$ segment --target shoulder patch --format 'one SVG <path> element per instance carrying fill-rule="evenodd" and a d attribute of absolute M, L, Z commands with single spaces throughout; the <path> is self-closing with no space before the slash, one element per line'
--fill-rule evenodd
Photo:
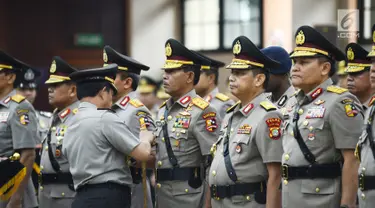
<path fill-rule="evenodd" d="M 26 99 L 24 96 L 17 94 L 15 96 L 14 94 L 11 98 L 11 100 L 16 101 L 14 102 L 20 103 Z"/>
<path fill-rule="evenodd" d="M 39 114 L 45 117 L 50 118 L 52 117 L 52 113 L 44 111 L 39 111 Z"/>
<path fill-rule="evenodd" d="M 332 85 L 327 87 L 327 91 L 332 92 L 337 94 L 341 94 L 349 90 L 347 90 L 347 89 Z"/>
<path fill-rule="evenodd" d="M 224 101 L 224 102 L 229 100 L 230 98 L 224 94 L 222 93 L 217 93 L 215 96 L 215 98 L 220 99 L 218 100 Z"/>
<path fill-rule="evenodd" d="M 167 101 L 165 101 L 159 106 L 159 110 L 160 109 L 165 106 Z"/>
<path fill-rule="evenodd" d="M 275 110 L 277 109 L 275 105 L 268 101 L 262 101 L 261 103 L 260 101 L 260 106 L 262 106 L 266 111 L 270 111 Z"/>
<path fill-rule="evenodd" d="M 130 104 L 137 108 L 144 106 L 144 104 L 140 101 L 137 99 L 131 99 L 129 102 Z"/>
<path fill-rule="evenodd" d="M 235 108 L 235 107 L 241 103 L 242 102 L 238 101 L 237 102 L 226 110 L 226 113 L 228 113 L 232 112 Z"/>
<path fill-rule="evenodd" d="M 203 99 L 199 97 L 195 97 L 194 99 L 193 97 L 192 103 L 203 110 L 207 108 L 209 105 L 209 103 Z"/>

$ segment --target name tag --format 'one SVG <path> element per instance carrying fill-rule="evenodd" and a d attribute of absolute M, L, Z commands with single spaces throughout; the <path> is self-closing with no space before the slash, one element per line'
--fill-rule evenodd
<path fill-rule="evenodd" d="M 317 107 L 313 107 L 309 109 L 308 109 L 306 117 L 306 119 L 317 118 L 322 118 L 324 117 L 325 109 L 324 107 L 320 106 L 315 106 Z"/>
<path fill-rule="evenodd" d="M 9 116 L 9 112 L 0 112 L 0 122 L 6 122 Z"/>

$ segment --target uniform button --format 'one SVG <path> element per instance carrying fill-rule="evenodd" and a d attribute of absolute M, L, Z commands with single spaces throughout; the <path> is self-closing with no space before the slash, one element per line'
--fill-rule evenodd
<path fill-rule="evenodd" d="M 290 131 L 290 135 L 293 136 L 294 136 L 294 132 L 292 131 Z"/>
<path fill-rule="evenodd" d="M 307 126 L 309 123 L 306 119 L 303 123 L 304 126 Z"/>
<path fill-rule="evenodd" d="M 165 143 L 165 138 L 164 137 L 161 139 L 163 143 L 164 141 Z"/>
<path fill-rule="evenodd" d="M 364 166 L 362 169 L 362 173 L 365 173 L 366 169 Z"/>
<path fill-rule="evenodd" d="M 181 130 L 181 133 L 184 134 L 187 132 L 185 130 Z"/>
<path fill-rule="evenodd" d="M 230 131 L 233 132 L 234 130 L 232 127 Z"/>
<path fill-rule="evenodd" d="M 316 193 L 319 193 L 320 191 L 320 189 L 318 187 L 315 189 Z"/>
<path fill-rule="evenodd" d="M 219 201 L 220 199 L 220 197 L 215 197 L 215 200 Z"/>
<path fill-rule="evenodd" d="M 250 201 L 251 197 L 250 196 L 246 196 L 246 200 L 249 201 Z"/>
<path fill-rule="evenodd" d="M 180 133 L 176 133 L 176 136 L 179 137 L 180 135 Z"/>
<path fill-rule="evenodd" d="M 42 166 L 40 166 L 40 170 L 43 170 L 45 168 Z"/>
<path fill-rule="evenodd" d="M 303 109 L 299 109 L 298 112 L 300 115 L 303 114 L 304 110 L 303 112 Z"/>
<path fill-rule="evenodd" d="M 216 171 L 214 169 L 212 172 L 213 177 L 214 176 L 216 176 Z"/>
<path fill-rule="evenodd" d="M 288 180 L 285 179 L 283 182 L 285 186 L 286 185 L 288 184 Z"/>
<path fill-rule="evenodd" d="M 311 132 L 313 130 L 313 126 L 310 126 L 309 129 Z"/>
<path fill-rule="evenodd" d="M 172 116 L 168 115 L 170 116 L 167 117 L 168 121 L 172 120 Z"/>
<path fill-rule="evenodd" d="M 187 189 L 185 189 L 185 192 L 188 193 L 190 191 Z"/>
<path fill-rule="evenodd" d="M 175 132 L 176 129 L 174 128 L 172 128 L 172 132 Z"/>
<path fill-rule="evenodd" d="M 162 116 L 161 115 L 160 120 L 164 120 L 164 116 Z"/>
<path fill-rule="evenodd" d="M 363 192 L 361 195 L 362 200 L 363 199 L 364 200 L 366 196 L 365 195 Z"/>
<path fill-rule="evenodd" d="M 158 163 L 157 163 L 160 168 L 162 165 L 162 161 L 158 161 Z"/>
<path fill-rule="evenodd" d="M 42 191 L 43 190 L 43 186 L 41 186 L 38 188 Z"/>
<path fill-rule="evenodd" d="M 45 150 L 48 150 L 48 146 L 45 146 Z"/>
<path fill-rule="evenodd" d="M 64 191 L 63 193 L 61 193 L 62 196 L 66 196 L 65 195 Z"/>
<path fill-rule="evenodd" d="M 157 183 L 157 188 L 161 188 L 161 184 L 159 183 Z"/>
<path fill-rule="evenodd" d="M 287 162 L 289 160 L 290 156 L 289 154 L 285 154 L 284 158 Z"/>
<path fill-rule="evenodd" d="M 52 127 L 51 130 L 52 131 L 56 131 L 56 127 Z"/>

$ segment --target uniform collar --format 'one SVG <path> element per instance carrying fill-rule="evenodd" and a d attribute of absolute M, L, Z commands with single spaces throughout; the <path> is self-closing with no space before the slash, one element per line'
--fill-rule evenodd
<path fill-rule="evenodd" d="M 137 98 L 137 95 L 135 91 L 131 91 L 133 92 L 130 92 L 119 99 L 114 105 L 116 105 L 121 108 L 125 107 L 126 105 L 127 107 L 128 102 L 133 99 Z"/>
<path fill-rule="evenodd" d="M 197 95 L 194 89 L 193 89 L 186 94 L 179 98 L 177 101 L 173 102 L 172 98 L 169 98 L 167 102 L 166 103 L 168 109 L 172 109 L 171 108 L 174 103 L 176 103 L 185 108 L 189 105 L 193 98 L 197 96 Z"/>
<path fill-rule="evenodd" d="M 245 105 L 237 105 L 235 112 L 239 111 L 240 112 L 246 117 L 248 117 L 252 111 L 254 109 L 260 105 L 260 102 L 267 100 L 268 100 L 266 95 L 265 93 L 261 93 L 256 97 L 249 103 Z"/>
<path fill-rule="evenodd" d="M 15 89 L 13 90 L 0 101 L 1 105 L 2 105 L 8 108 L 10 104 L 9 104 L 11 100 L 11 97 L 17 93 Z"/>
<path fill-rule="evenodd" d="M 204 97 L 204 100 L 208 102 L 211 102 L 214 97 L 215 97 L 218 92 L 219 94 L 219 91 L 217 87 L 213 89 L 208 95 Z"/>
<path fill-rule="evenodd" d="M 282 107 L 286 104 L 287 100 L 294 95 L 295 91 L 295 88 L 292 86 L 290 86 L 278 100 L 276 103 L 277 106 Z"/>
<path fill-rule="evenodd" d="M 319 85 L 311 91 L 310 92 L 306 94 L 301 90 L 297 93 L 297 99 L 299 103 L 309 103 L 313 101 L 319 97 L 327 88 L 327 87 L 332 85 L 333 83 L 331 79 L 330 78 L 328 79 Z"/>
<path fill-rule="evenodd" d="M 69 117 L 76 114 L 79 106 L 80 106 L 80 102 L 78 101 L 77 101 L 73 103 L 67 107 L 57 113 L 61 121 L 62 122 L 63 122 Z"/>

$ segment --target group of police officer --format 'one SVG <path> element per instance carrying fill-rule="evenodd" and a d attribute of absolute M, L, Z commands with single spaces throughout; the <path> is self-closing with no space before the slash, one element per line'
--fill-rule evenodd
<path fill-rule="evenodd" d="M 238 102 L 233 101 L 229 96 L 219 92 L 217 87 L 219 71 L 225 64 L 188 49 L 178 41 L 170 38 L 165 44 L 166 61 L 163 67 L 163 81 L 161 89 L 152 78 L 140 77 L 141 70 L 146 71 L 149 67 L 105 45 L 103 52 L 104 67 L 79 70 L 71 66 L 59 57 L 53 57 L 47 82 L 49 103 L 56 108 L 53 113 L 36 111 L 32 105 L 36 95 L 35 78 L 40 77 L 40 72 L 3 52 L 0 53 L 0 207 L 53 207 L 161 207 L 264 207 L 271 208 L 320 207 L 324 208 L 345 207 L 372 207 L 375 203 L 375 149 L 373 133 L 375 74 L 375 24 L 372 29 L 374 45 L 370 53 L 355 43 L 348 44 L 344 53 L 313 28 L 306 26 L 299 27 L 295 35 L 296 48 L 290 54 L 280 47 L 273 46 L 259 50 L 246 36 L 237 36 L 232 45 L 234 58 L 226 68 L 230 69 L 229 90 Z M 332 79 L 336 72 L 336 62 L 348 62 L 344 72 L 339 75 L 347 80 L 346 86 L 335 86 Z M 38 175 L 37 195 L 30 178 L 33 168 Z M 40 167 L 33 162 L 40 155 Z M 166 101 L 161 104 L 157 97 Z"/>

